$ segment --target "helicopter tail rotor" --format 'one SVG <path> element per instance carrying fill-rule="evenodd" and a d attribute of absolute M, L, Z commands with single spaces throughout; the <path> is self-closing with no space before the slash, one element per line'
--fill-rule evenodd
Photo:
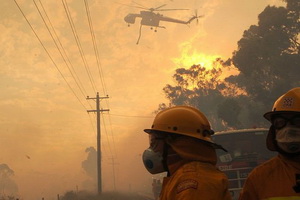
<path fill-rule="evenodd" d="M 194 14 L 193 18 L 196 19 L 196 23 L 198 24 L 199 22 L 199 18 L 204 17 L 204 15 L 199 16 L 198 14 L 198 10 L 196 8 L 195 12 L 195 16 Z"/>
<path fill-rule="evenodd" d="M 198 10 L 196 8 L 195 13 L 196 20 L 197 26 L 199 22 L 198 15 Z"/>

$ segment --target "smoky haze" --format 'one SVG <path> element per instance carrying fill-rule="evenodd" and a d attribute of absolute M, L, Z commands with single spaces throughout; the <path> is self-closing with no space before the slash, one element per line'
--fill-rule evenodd
<path fill-rule="evenodd" d="M 13 195 L 17 194 L 18 190 L 18 187 L 16 183 L 13 178 L 14 174 L 14 171 L 6 164 L 0 164 L 0 197 L 6 195 L 6 194 L 11 195 Z"/>
<path fill-rule="evenodd" d="M 82 167 L 88 176 L 90 178 L 83 182 L 83 188 L 94 191 L 96 190 L 97 178 L 97 152 L 95 148 L 93 147 L 87 147 L 85 151 L 87 154 L 87 159 L 82 162 Z"/>
<path fill-rule="evenodd" d="M 101 100 L 100 108 L 110 108 L 110 113 L 101 112 L 101 140 L 103 191 L 115 190 L 122 192 L 151 194 L 152 178 L 162 178 L 162 175 L 151 176 L 145 169 L 141 159 L 141 154 L 148 145 L 148 138 L 143 129 L 150 128 L 154 117 L 153 111 L 166 99 L 162 89 L 167 83 L 172 83 L 172 76 L 178 67 L 190 67 L 193 63 L 217 57 L 229 57 L 236 48 L 237 42 L 248 27 L 257 23 L 257 15 L 269 4 L 282 4 L 282 0 L 255 0 L 251 1 L 229 0 L 191 0 L 181 1 L 177 0 L 137 1 L 147 7 L 157 7 L 166 3 L 166 8 L 187 8 L 191 10 L 162 13 L 166 16 L 184 20 L 188 20 L 197 8 L 199 15 L 206 15 L 197 24 L 193 23 L 188 26 L 174 23 L 162 23 L 166 28 L 155 32 L 148 27 L 143 27 L 141 39 L 138 46 L 136 42 L 139 35 L 139 20 L 128 28 L 123 18 L 130 13 L 139 13 L 140 9 L 125 6 L 109 1 L 87 0 L 99 54 L 98 61 L 95 57 L 90 27 L 84 1 L 73 0 L 55 1 L 36 1 L 17 0 L 15 1 L 1 1 L 0 14 L 0 68 L 0 111 L 0 163 L 6 164 L 15 174 L 6 179 L 6 190 L 10 184 L 10 188 L 20 199 L 56 199 L 57 194 L 64 194 L 68 191 L 82 191 L 86 189 L 93 190 L 94 184 L 92 165 L 94 150 L 90 148 L 85 152 L 86 147 L 96 147 L 96 117 L 94 113 L 87 113 L 86 110 L 94 110 L 96 106 L 94 100 L 86 100 L 86 96 L 95 97 L 97 92 L 102 96 L 109 95 L 110 98 Z M 75 37 L 70 23 L 70 15 L 77 33 Z M 132 4 L 131 0 L 120 0 L 124 4 Z M 76 37 L 79 38 L 81 46 L 76 43 Z M 81 57 L 80 47 L 86 58 Z M 64 55 L 65 51 L 67 56 L 62 57 L 59 51 Z M 65 9 L 67 3 L 69 16 Z M 43 22 L 40 11 L 47 25 Z M 52 39 L 47 28 L 52 32 Z M 27 22 L 23 15 L 27 17 Z"/>

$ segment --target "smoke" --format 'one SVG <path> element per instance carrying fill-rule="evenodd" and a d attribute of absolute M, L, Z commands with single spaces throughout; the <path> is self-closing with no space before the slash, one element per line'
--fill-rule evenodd
<path fill-rule="evenodd" d="M 0 164 L 0 194 L 1 196 L 10 195 L 15 195 L 18 191 L 18 187 L 14 180 L 13 181 L 12 176 L 14 176 L 14 171 L 6 164 Z"/>
<path fill-rule="evenodd" d="M 85 200 L 137 200 L 152 199 L 150 197 L 138 194 L 128 194 L 116 192 L 109 192 L 103 193 L 100 195 L 95 194 L 84 191 L 75 192 L 73 191 L 69 191 L 65 193 L 61 199 L 64 200 L 72 200 L 76 199 Z"/>
<path fill-rule="evenodd" d="M 88 179 L 84 181 L 83 181 L 82 185 L 84 189 L 91 190 L 95 190 L 96 188 L 97 168 L 96 170 L 97 162 L 97 152 L 95 148 L 93 147 L 87 147 L 85 151 L 87 154 L 87 159 L 83 161 L 81 165 L 85 172 L 88 176 Z"/>

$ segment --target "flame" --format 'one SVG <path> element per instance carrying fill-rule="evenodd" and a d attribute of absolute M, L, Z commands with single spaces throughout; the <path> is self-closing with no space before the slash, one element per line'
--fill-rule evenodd
<path fill-rule="evenodd" d="M 217 55 L 208 55 L 201 53 L 200 53 L 195 50 L 191 53 L 189 52 L 188 48 L 187 48 L 183 50 L 181 56 L 178 58 L 173 58 L 172 60 L 177 66 L 187 68 L 191 67 L 193 65 L 197 65 L 199 64 L 207 69 L 212 69 L 213 67 L 213 63 L 216 59 L 217 58 L 221 57 Z"/>
<path fill-rule="evenodd" d="M 221 68 L 222 70 L 222 75 L 218 78 L 222 81 L 229 76 L 233 75 L 237 75 L 240 73 L 238 69 L 233 66 L 231 66 L 223 67 L 221 63 L 216 62 L 217 57 L 218 58 L 222 58 L 222 56 L 218 55 L 208 55 L 204 53 L 202 53 L 194 49 L 193 50 L 193 46 L 191 42 L 187 42 L 182 44 L 181 45 L 182 48 L 180 57 L 174 58 L 172 60 L 175 65 L 176 63 L 176 68 L 182 68 L 189 69 L 191 66 L 196 65 L 201 65 L 201 67 L 203 67 L 207 70 L 211 70 L 214 68 Z M 242 95 L 240 94 L 246 95 L 247 93 L 241 89 L 231 84 L 226 83 L 228 88 L 227 89 L 227 90 L 222 91 L 223 95 L 227 96 L 230 95 L 234 96 L 237 95 Z M 187 89 L 194 90 L 195 86 L 195 85 L 192 84 L 187 86 Z M 208 79 L 209 81 L 209 76 Z"/>

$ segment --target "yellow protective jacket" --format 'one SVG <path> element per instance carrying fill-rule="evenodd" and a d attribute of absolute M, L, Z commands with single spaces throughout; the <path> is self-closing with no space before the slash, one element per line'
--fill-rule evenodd
<path fill-rule="evenodd" d="M 214 164 L 196 161 L 194 161 L 185 164 L 175 171 L 176 172 L 169 177 L 165 177 L 163 181 L 162 192 L 159 199 L 162 200 L 231 200 L 231 196 L 228 190 L 228 179 L 222 172 L 218 170 Z"/>
<path fill-rule="evenodd" d="M 285 158 L 280 154 L 263 164 L 255 168 L 249 175 L 240 194 L 239 200 L 300 200 L 300 181 L 298 184 L 299 193 L 296 192 L 294 188 L 297 185 L 296 180 L 296 175 L 299 174 L 300 176 L 300 162 L 291 161 Z"/>

